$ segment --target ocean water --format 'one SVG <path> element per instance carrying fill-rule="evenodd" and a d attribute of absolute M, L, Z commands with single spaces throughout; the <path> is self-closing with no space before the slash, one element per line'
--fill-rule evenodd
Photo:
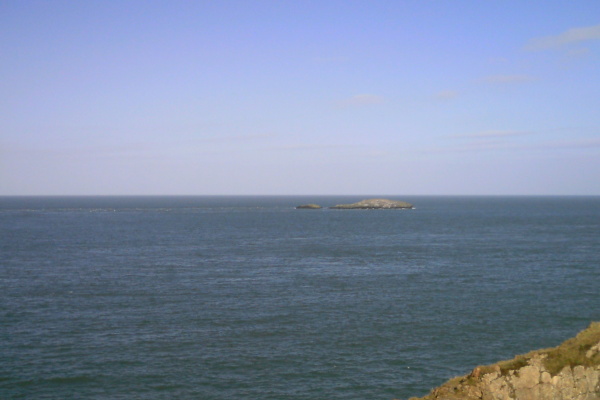
<path fill-rule="evenodd" d="M 600 318 L 600 197 L 397 197 L 415 203 L 415 210 L 294 210 L 295 205 L 311 202 L 327 205 L 357 201 L 364 197 L 4 197 L 0 198 L 0 399 L 391 399 L 422 395 L 451 377 L 467 373 L 477 365 L 490 363 L 535 349 L 557 345 Z"/>

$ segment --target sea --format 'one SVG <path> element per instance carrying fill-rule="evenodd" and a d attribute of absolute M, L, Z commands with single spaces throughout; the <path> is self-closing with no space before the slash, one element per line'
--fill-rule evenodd
<path fill-rule="evenodd" d="M 0 197 L 0 399 L 219 399 L 294 400 L 403 399 L 423 395 L 452 377 L 469 373 L 475 366 L 493 363 L 535 349 L 556 346 L 600 318 L 600 197 L 536 197 L 386 196 L 415 204 L 413 210 L 332 210 L 325 206 L 359 201 L 369 196 L 176 196 L 100 197 Z M 297 210 L 294 206 L 313 202 L 326 207 L 320 210 Z"/>

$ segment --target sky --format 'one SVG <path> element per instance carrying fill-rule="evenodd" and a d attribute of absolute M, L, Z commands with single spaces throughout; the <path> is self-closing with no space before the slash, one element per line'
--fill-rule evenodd
<path fill-rule="evenodd" d="M 600 195 L 600 1 L 512 1 L 305 0 L 133 1 L 60 1 L 0 0 L 0 195 L 361 195 Z"/>

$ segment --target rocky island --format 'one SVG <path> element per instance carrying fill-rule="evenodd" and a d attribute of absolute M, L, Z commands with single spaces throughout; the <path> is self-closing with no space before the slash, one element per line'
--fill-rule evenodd
<path fill-rule="evenodd" d="M 297 209 L 319 209 L 323 208 L 319 205 L 315 204 L 303 204 L 305 205 L 300 205 L 295 208 Z"/>
<path fill-rule="evenodd" d="M 468 375 L 452 379 L 421 398 L 413 398 L 409 400 L 600 400 L 600 322 L 593 322 L 590 326 L 575 337 L 566 341 L 557 347 L 533 351 L 524 355 L 520 355 L 511 360 L 500 362 L 492 365 L 477 367 Z"/>
<path fill-rule="evenodd" d="M 348 204 L 340 204 L 329 208 L 333 209 L 412 209 L 415 207 L 408 202 L 385 199 L 366 199 L 356 203 Z"/>

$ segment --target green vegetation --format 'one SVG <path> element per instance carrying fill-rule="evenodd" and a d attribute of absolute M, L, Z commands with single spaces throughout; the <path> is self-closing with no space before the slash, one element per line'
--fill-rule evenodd
<path fill-rule="evenodd" d="M 558 373 L 566 366 L 574 366 L 578 365 L 587 366 L 600 365 L 600 351 L 592 351 L 591 354 L 587 354 L 592 348 L 600 343 L 600 322 L 594 322 L 585 330 L 581 332 L 574 338 L 568 340 L 559 346 L 543 351 L 548 356 L 544 361 L 544 365 L 548 372 L 554 375 Z"/>
<path fill-rule="evenodd" d="M 510 360 L 502 361 L 492 365 L 482 366 L 478 367 L 479 371 L 479 375 L 483 375 L 497 371 L 502 376 L 508 375 L 508 372 L 512 370 L 516 370 L 528 365 L 528 361 L 531 357 L 532 353 L 524 355 L 519 355 L 514 358 Z"/>
<path fill-rule="evenodd" d="M 600 322 L 592 322 L 588 328 L 581 332 L 574 338 L 569 339 L 557 347 L 533 351 L 529 353 L 517 356 L 513 359 L 486 366 L 480 366 L 478 374 L 482 375 L 496 371 L 499 371 L 502 376 L 506 375 L 512 370 L 517 370 L 527 365 L 530 359 L 537 355 L 544 357 L 543 364 L 547 371 L 552 375 L 558 374 L 564 367 L 568 366 L 573 367 L 579 365 L 586 366 L 600 365 L 600 351 L 591 352 L 590 357 L 587 356 L 588 351 L 600 343 Z"/>
<path fill-rule="evenodd" d="M 493 372 L 505 377 L 507 385 L 512 379 L 507 377 L 513 374 L 520 377 L 521 369 L 529 365 L 543 367 L 550 375 L 555 376 L 561 372 L 565 367 L 574 367 L 578 366 L 600 368 L 600 322 L 592 322 L 590 326 L 575 337 L 564 342 L 557 347 L 533 351 L 516 357 L 510 360 L 500 362 L 490 365 L 476 367 L 469 375 L 454 378 L 439 387 L 432 390 L 427 396 L 420 398 L 413 398 L 409 400 L 474 400 L 481 399 L 483 391 L 491 390 L 482 377 Z"/>

